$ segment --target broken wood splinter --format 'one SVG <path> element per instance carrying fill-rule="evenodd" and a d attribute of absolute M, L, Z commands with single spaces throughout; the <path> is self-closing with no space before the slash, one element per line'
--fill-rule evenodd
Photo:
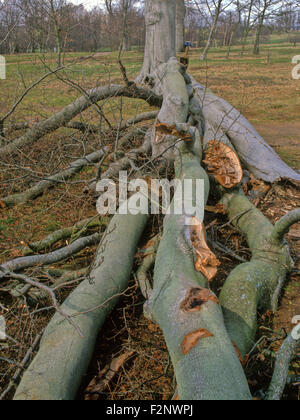
<path fill-rule="evenodd" d="M 218 271 L 217 266 L 218 268 L 221 264 L 214 253 L 210 249 L 206 241 L 205 230 L 204 224 L 197 219 L 193 217 L 193 224 L 190 230 L 191 241 L 197 256 L 195 264 L 195 269 L 203 274 L 208 280 L 208 281 L 212 281 L 216 275 Z"/>
<path fill-rule="evenodd" d="M 163 123 L 158 121 L 156 125 L 156 131 L 155 142 L 158 144 L 164 141 L 165 137 L 168 136 L 173 136 L 178 137 L 187 142 L 191 142 L 194 140 L 193 139 L 190 133 L 178 130 L 175 124 L 173 125 L 168 125 L 167 123 Z"/>
<path fill-rule="evenodd" d="M 235 152 L 228 146 L 217 140 L 213 140 L 208 143 L 208 147 L 205 153 L 205 159 L 202 161 L 207 165 L 207 169 L 210 174 L 214 176 L 217 181 L 225 188 L 229 189 L 234 187 L 241 183 L 243 178 L 243 170 L 239 158 Z"/>

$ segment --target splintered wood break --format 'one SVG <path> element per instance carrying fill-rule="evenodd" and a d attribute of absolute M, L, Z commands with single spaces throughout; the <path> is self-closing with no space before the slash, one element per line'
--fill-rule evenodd
<path fill-rule="evenodd" d="M 243 358 L 241 353 L 239 349 L 235 343 L 233 341 L 232 343 L 233 345 L 237 355 L 241 363 L 242 365 L 243 363 Z"/>
<path fill-rule="evenodd" d="M 243 170 L 239 159 L 236 153 L 228 146 L 217 140 L 213 140 L 208 143 L 208 148 L 205 153 L 205 158 L 203 162 L 207 165 L 208 172 L 215 177 L 215 178 L 223 187 L 228 188 L 232 188 L 238 185 L 242 181 L 243 177 Z"/>
<path fill-rule="evenodd" d="M 232 343 L 239 359 L 243 367 L 245 367 L 248 362 L 249 358 L 250 355 L 247 355 L 244 360 L 242 356 L 242 355 L 239 349 L 235 343 L 233 341 Z"/>
<path fill-rule="evenodd" d="M 196 312 L 201 310 L 203 305 L 208 302 L 210 301 L 216 304 L 219 304 L 217 297 L 213 294 L 211 290 L 203 288 L 197 287 L 199 288 L 191 288 L 187 293 L 186 297 L 182 303 L 180 307 L 180 309 L 186 312 Z"/>
<path fill-rule="evenodd" d="M 197 345 L 200 339 L 201 339 L 209 337 L 213 337 L 214 335 L 207 330 L 205 329 L 200 329 L 190 333 L 185 336 L 183 341 L 182 344 L 182 351 L 185 355 L 189 353 L 189 351 Z"/>
<path fill-rule="evenodd" d="M 193 139 L 190 133 L 182 131 L 177 130 L 176 124 L 172 125 L 168 125 L 167 123 L 162 123 L 158 121 L 156 125 L 156 128 L 155 143 L 159 144 L 159 143 L 163 142 L 166 136 L 174 136 L 182 139 L 187 142 L 191 142 L 194 140 Z"/>
<path fill-rule="evenodd" d="M 210 249 L 207 244 L 205 234 L 205 229 L 204 224 L 197 219 L 193 217 L 193 224 L 190 229 L 190 233 L 191 239 L 192 244 L 196 253 L 195 269 L 200 272 L 210 281 L 215 277 L 218 271 L 218 268 L 221 264 L 214 253 Z"/>

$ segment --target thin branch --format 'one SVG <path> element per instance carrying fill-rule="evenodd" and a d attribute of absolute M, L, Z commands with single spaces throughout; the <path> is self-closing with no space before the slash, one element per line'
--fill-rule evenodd
<path fill-rule="evenodd" d="M 295 209 L 294 211 L 290 212 L 284 216 L 278 221 L 275 224 L 274 229 L 272 235 L 272 239 L 281 241 L 283 239 L 284 235 L 288 233 L 290 227 L 294 224 L 300 221 L 300 209 Z"/>
<path fill-rule="evenodd" d="M 296 326 L 292 332 L 285 340 L 282 346 L 277 355 L 274 372 L 270 386 L 267 395 L 267 399 L 272 401 L 281 399 L 288 379 L 289 371 L 289 367 L 292 360 L 295 355 L 296 351 L 300 348 L 300 343 L 299 326 Z"/>

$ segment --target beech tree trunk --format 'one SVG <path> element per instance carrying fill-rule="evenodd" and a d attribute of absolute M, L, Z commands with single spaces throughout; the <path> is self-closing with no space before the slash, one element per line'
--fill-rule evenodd
<path fill-rule="evenodd" d="M 176 0 L 146 0 L 145 12 L 146 30 L 146 38 L 144 62 L 141 72 L 137 79 L 138 83 L 144 81 L 159 65 L 167 62 L 170 57 L 176 56 Z"/>
<path fill-rule="evenodd" d="M 177 0 L 176 3 L 176 49 L 177 53 L 180 53 L 184 51 L 185 47 L 185 29 L 184 25 L 185 21 L 186 11 L 185 1 L 183 0 Z"/>

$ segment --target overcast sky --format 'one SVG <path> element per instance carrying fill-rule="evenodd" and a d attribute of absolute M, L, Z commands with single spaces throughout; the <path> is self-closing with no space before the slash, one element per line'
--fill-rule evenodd
<path fill-rule="evenodd" d="M 100 0 L 71 0 L 74 4 L 78 5 L 79 4 L 83 4 L 86 8 L 90 8 L 94 6 L 96 6 L 103 2 Z"/>

